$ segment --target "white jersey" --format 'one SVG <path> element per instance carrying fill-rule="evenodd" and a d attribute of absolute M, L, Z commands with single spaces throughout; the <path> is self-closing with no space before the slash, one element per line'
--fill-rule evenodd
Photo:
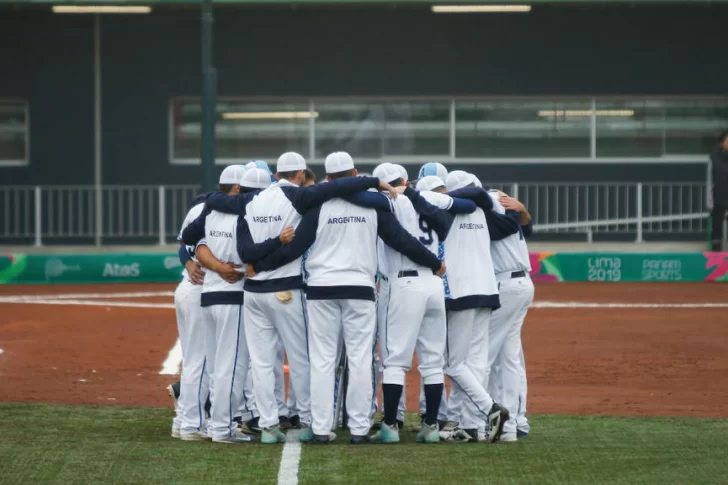
<path fill-rule="evenodd" d="M 294 207 L 291 201 L 281 188 L 286 186 L 297 187 L 292 183 L 286 180 L 280 180 L 258 194 L 247 206 L 245 217 L 254 243 L 260 243 L 268 239 L 278 237 L 284 228 L 292 225 L 295 229 L 300 223 L 302 216 Z M 274 270 L 260 272 L 250 281 L 265 281 L 297 277 L 301 276 L 302 259 L 299 258 Z"/>
<path fill-rule="evenodd" d="M 202 211 L 204 207 L 204 201 L 192 207 L 188 212 L 184 220 L 182 225 L 178 236 L 178 240 L 181 241 L 182 239 L 182 234 L 183 230 L 199 216 Z M 195 254 L 195 250 L 194 246 L 186 245 L 187 252 L 196 263 L 197 260 Z M 183 268 L 182 274 L 183 278 L 189 280 L 189 275 L 187 269 Z"/>
<path fill-rule="evenodd" d="M 363 292 L 369 294 L 366 289 L 371 288 L 371 297 L 373 301 L 375 277 L 377 266 L 377 240 L 378 222 L 376 210 L 358 206 L 342 199 L 333 199 L 321 205 L 315 242 L 311 248 L 305 263 L 307 278 L 308 297 L 316 299 L 319 292 L 326 291 L 316 287 L 339 287 L 338 290 L 355 287 L 360 287 L 352 292 L 352 298 Z"/>
<path fill-rule="evenodd" d="M 394 216 L 407 232 L 416 238 L 436 256 L 438 251 L 438 237 L 416 211 L 410 200 L 402 195 L 390 201 Z M 428 268 L 417 264 L 407 257 L 385 244 L 382 240 L 378 239 L 378 254 L 379 272 L 389 278 L 401 271 L 414 270 L 431 272 Z"/>
<path fill-rule="evenodd" d="M 240 266 L 242 271 L 243 264 L 237 250 L 237 228 L 239 216 L 213 211 L 206 217 L 204 241 L 199 244 L 205 244 L 215 258 L 224 263 L 232 263 Z M 213 271 L 208 271 L 205 276 L 202 291 L 202 307 L 217 304 L 242 304 L 243 280 L 233 283 L 228 283 L 217 273 Z"/>
<path fill-rule="evenodd" d="M 446 286 L 446 304 L 448 310 L 461 310 L 482 307 L 499 308 L 498 290 L 490 250 L 490 237 L 484 212 L 479 208 L 471 214 L 456 215 L 452 227 L 444 244 L 444 252 L 447 269 L 445 282 Z"/>
<path fill-rule="evenodd" d="M 494 270 L 496 274 L 523 271 L 530 273 L 531 269 L 528 248 L 522 230 L 519 230 L 519 232 L 498 241 L 491 242 L 491 251 Z M 493 201 L 494 206 L 493 211 L 501 214 L 505 214 L 505 208 L 501 205 L 497 192 L 489 192 L 489 195 Z"/>

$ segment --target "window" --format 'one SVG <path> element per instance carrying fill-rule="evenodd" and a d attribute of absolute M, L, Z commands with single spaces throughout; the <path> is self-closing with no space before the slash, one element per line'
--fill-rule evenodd
<path fill-rule="evenodd" d="M 23 101 L 11 100 L 4 100 L 0 99 L 0 165 L 23 165 L 27 164 L 29 159 L 28 148 L 28 133 L 29 119 L 27 103 Z"/>
<path fill-rule="evenodd" d="M 513 101 L 509 100 L 497 101 L 456 101 L 455 127 L 456 141 L 455 148 L 456 158 L 543 158 L 566 157 L 590 157 L 590 102 L 586 99 L 582 101 Z"/>
<path fill-rule="evenodd" d="M 296 151 L 308 158 L 309 152 L 309 121 L 312 116 L 308 102 L 269 102 L 221 99 L 217 104 L 216 139 L 216 158 L 223 163 L 256 159 L 276 159 L 284 151 Z M 200 163 L 201 135 L 201 105 L 199 100 L 184 100 L 176 99 L 171 103 L 172 161 L 179 163 Z"/>
<path fill-rule="evenodd" d="M 217 103 L 216 152 L 218 163 L 241 163 L 253 159 L 275 160 L 284 151 L 293 151 L 320 162 L 331 152 L 342 150 L 365 162 L 395 161 L 417 163 L 433 160 L 475 163 L 479 161 L 511 159 L 558 159 L 587 161 L 591 159 L 658 159 L 669 157 L 700 161 L 711 149 L 718 134 L 728 129 L 728 98 L 584 98 L 553 99 L 520 98 L 486 99 L 418 98 L 380 99 L 345 98 L 272 100 L 235 98 L 221 98 Z M 199 99 L 175 98 L 170 103 L 170 152 L 173 163 L 199 164 L 201 139 L 201 105 Z M 10 157 L 25 158 L 25 104 L 5 104 L 0 117 L 0 160 Z"/>
<path fill-rule="evenodd" d="M 718 134 L 728 126 L 728 101 L 714 100 L 650 100 L 602 101 L 596 100 L 596 137 L 597 157 L 656 157 L 705 154 L 709 152 Z"/>
<path fill-rule="evenodd" d="M 315 101 L 314 105 L 317 116 L 314 124 L 316 147 L 315 153 L 317 158 L 322 158 L 333 151 L 347 151 L 355 158 L 418 157 L 443 157 L 449 155 L 449 101 L 362 101 L 358 102 L 338 101 Z"/>

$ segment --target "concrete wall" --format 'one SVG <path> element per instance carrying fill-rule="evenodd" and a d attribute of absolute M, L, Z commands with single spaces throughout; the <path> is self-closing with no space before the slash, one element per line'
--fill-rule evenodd
<path fill-rule="evenodd" d="M 725 25 L 728 7 L 649 7 L 631 8 L 541 7 L 526 15 L 434 15 L 421 7 L 337 7 L 215 8 L 215 62 L 219 71 L 219 96 L 428 95 L 511 95 L 728 94 Z M 103 106 L 103 183 L 108 184 L 198 183 L 201 168 L 169 165 L 168 100 L 175 96 L 197 96 L 200 92 L 200 13 L 195 7 L 157 7 L 149 16 L 107 16 L 102 19 Z M 0 96 L 27 99 L 31 111 L 30 165 L 26 167 L 0 167 L 0 184 L 84 184 L 93 183 L 93 17 L 50 14 L 50 6 L 23 7 L 0 7 Z M 701 167 L 673 166 L 661 171 L 649 166 L 571 165 L 523 168 L 507 164 L 479 169 L 500 180 L 603 180 L 608 179 L 701 180 L 704 172 Z"/>

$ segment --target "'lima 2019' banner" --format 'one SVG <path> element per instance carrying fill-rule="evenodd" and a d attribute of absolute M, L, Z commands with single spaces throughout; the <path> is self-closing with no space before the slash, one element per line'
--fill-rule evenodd
<path fill-rule="evenodd" d="M 728 252 L 707 252 L 703 253 L 674 253 L 670 254 L 630 253 L 531 253 L 532 277 L 534 281 L 567 282 L 597 281 L 601 282 L 698 281 L 728 281 Z M 181 280 L 182 266 L 176 254 L 128 253 L 120 254 L 64 255 L 37 255 L 13 254 L 0 256 L 0 284 L 139 282 L 148 283 L 177 282 Z"/>

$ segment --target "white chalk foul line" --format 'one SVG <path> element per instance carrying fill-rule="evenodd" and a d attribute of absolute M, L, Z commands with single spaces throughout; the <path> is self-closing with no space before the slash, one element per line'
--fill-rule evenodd
<path fill-rule="evenodd" d="M 586 309 L 590 308 L 597 309 L 689 309 L 712 308 L 728 308 L 728 303 L 676 303 L 672 304 L 656 303 L 600 303 L 578 302 L 553 302 L 546 301 L 542 302 L 534 302 L 530 308 L 553 308 Z"/>
<path fill-rule="evenodd" d="M 161 375 L 175 375 L 180 373 L 180 367 L 182 360 L 182 356 L 181 343 L 179 339 L 177 339 L 175 344 L 169 352 L 167 357 L 163 364 L 163 366 L 159 373 Z"/>
<path fill-rule="evenodd" d="M 298 485 L 298 473 L 301 454 L 301 443 L 299 440 L 300 430 L 289 430 L 286 438 L 286 442 L 283 448 L 281 460 L 278 475 L 278 485 Z"/>
<path fill-rule="evenodd" d="M 0 297 L 0 302 L 8 301 L 15 302 L 19 300 L 27 301 L 46 300 L 77 299 L 118 298 L 136 298 L 159 297 L 173 297 L 175 292 L 169 291 L 161 291 L 157 292 L 128 292 L 106 293 L 81 293 L 38 295 L 12 295 Z"/>
<path fill-rule="evenodd" d="M 29 304 L 52 305 L 66 305 L 89 306 L 119 307 L 128 308 L 147 308 L 170 309 L 175 309 L 174 303 L 152 303 L 130 302 L 109 301 L 95 300 L 74 300 L 70 299 L 48 300 L 29 300 L 19 299 L 13 300 L 7 299 L 5 300 L 0 300 L 0 303 L 13 304 Z"/>

